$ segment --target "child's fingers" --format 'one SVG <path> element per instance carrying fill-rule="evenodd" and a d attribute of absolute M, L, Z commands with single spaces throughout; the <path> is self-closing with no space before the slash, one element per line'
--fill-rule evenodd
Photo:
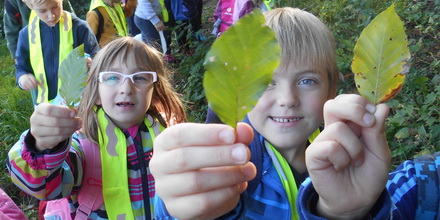
<path fill-rule="evenodd" d="M 389 112 L 389 107 L 385 104 L 379 104 L 376 111 L 374 115 L 376 119 L 376 122 L 373 127 L 365 128 L 362 132 L 362 136 L 367 148 L 379 159 L 384 162 L 388 164 L 390 163 L 390 151 L 388 147 L 387 142 L 385 131 L 385 121 L 387 116 Z"/>
<path fill-rule="evenodd" d="M 158 154 L 156 151 L 150 163 L 152 167 L 156 166 L 161 168 L 161 173 L 178 173 L 196 170 L 208 167 L 215 167 L 245 164 L 250 158 L 250 150 L 246 145 L 238 143 L 231 145 L 208 146 L 184 147 Z"/>
<path fill-rule="evenodd" d="M 202 169 L 197 171 L 168 175 L 158 180 L 156 178 L 156 190 L 159 192 L 163 192 L 177 197 L 204 192 L 206 192 L 242 183 L 253 179 L 256 174 L 256 168 L 251 162 L 244 165 Z M 178 187 L 172 187 L 181 182 Z"/>
<path fill-rule="evenodd" d="M 170 213 L 170 214 L 179 219 L 185 220 L 186 219 L 213 219 L 233 209 L 237 204 L 240 197 L 239 195 L 246 189 L 247 184 L 245 183 L 238 185 L 234 185 L 219 189 L 208 192 L 181 197 L 171 198 L 167 204 L 165 199 L 164 199 L 167 209 Z"/>
<path fill-rule="evenodd" d="M 42 103 L 38 105 L 35 111 L 36 114 L 41 115 L 57 118 L 71 118 L 75 117 L 76 113 L 76 111 L 75 109 L 71 109 L 66 106 L 59 106 L 46 103 Z"/>
<path fill-rule="evenodd" d="M 363 149 L 364 151 L 362 144 L 357 136 L 353 132 L 347 124 L 340 122 L 335 122 L 324 129 L 323 131 L 308 148 L 306 153 L 307 157 L 306 161 L 310 159 L 313 163 L 307 162 L 308 169 L 322 169 L 328 167 L 330 163 L 336 170 L 340 170 L 351 164 L 355 166 L 362 163 Z"/>
<path fill-rule="evenodd" d="M 324 120 L 326 126 L 337 121 L 351 121 L 359 125 L 364 127 L 368 127 L 374 124 L 375 120 L 373 115 L 375 111 L 375 107 L 371 104 L 364 98 L 358 95 L 340 95 L 334 99 L 326 102 L 324 106 Z"/>
<path fill-rule="evenodd" d="M 181 123 L 168 128 L 163 131 L 155 140 L 154 144 L 155 148 L 155 152 L 167 151 L 172 150 L 178 148 L 189 146 L 201 146 L 216 145 L 233 144 L 235 141 L 235 136 L 234 129 L 230 126 L 219 124 L 207 124 L 185 123 Z"/>

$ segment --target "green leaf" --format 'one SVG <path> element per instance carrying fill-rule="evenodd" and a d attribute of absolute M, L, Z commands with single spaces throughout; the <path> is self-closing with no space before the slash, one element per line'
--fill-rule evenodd
<path fill-rule="evenodd" d="M 64 99 L 69 107 L 73 107 L 74 104 L 79 102 L 81 98 L 82 93 L 85 87 L 87 78 L 87 65 L 84 56 L 84 45 L 82 44 L 74 49 L 61 64 L 58 73 L 61 85 L 59 93 Z"/>
<path fill-rule="evenodd" d="M 352 70 L 355 76 L 355 80 L 356 86 L 360 94 L 369 100 L 373 104 L 384 102 L 392 98 L 401 90 L 405 77 L 409 70 L 409 66 L 408 62 L 410 58 L 410 54 L 407 39 L 402 21 L 396 13 L 393 4 L 388 9 L 381 13 L 364 29 L 355 46 L 354 51 L 354 56 L 352 64 Z"/>
<path fill-rule="evenodd" d="M 271 82 L 274 70 L 278 67 L 280 60 L 280 48 L 274 33 L 268 26 L 264 25 L 265 19 L 260 10 L 254 10 L 253 12 L 243 17 L 220 36 L 213 44 L 206 56 L 204 66 L 206 70 L 203 83 L 205 94 L 213 111 L 216 113 L 223 122 L 235 128 L 237 122 L 242 120 L 249 111 L 253 108 L 264 91 Z"/>

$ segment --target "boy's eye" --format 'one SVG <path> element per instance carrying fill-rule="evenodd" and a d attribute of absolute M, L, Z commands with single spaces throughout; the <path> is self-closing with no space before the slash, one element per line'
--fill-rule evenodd
<path fill-rule="evenodd" d="M 272 80 L 273 81 L 269 84 L 268 85 L 267 89 L 265 90 L 269 90 L 272 89 L 276 86 L 276 82 Z"/>
<path fill-rule="evenodd" d="M 312 79 L 306 79 L 302 80 L 297 84 L 302 85 L 310 85 L 316 83 L 316 81 Z"/>

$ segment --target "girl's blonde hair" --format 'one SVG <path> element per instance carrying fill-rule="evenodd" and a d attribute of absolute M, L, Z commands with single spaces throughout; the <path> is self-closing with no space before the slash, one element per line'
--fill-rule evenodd
<path fill-rule="evenodd" d="M 98 123 L 95 111 L 101 107 L 95 104 L 99 97 L 98 86 L 98 78 L 99 72 L 108 70 L 107 67 L 114 63 L 120 63 L 124 65 L 126 59 L 131 58 L 130 54 L 135 55 L 136 63 L 140 69 L 157 72 L 157 81 L 153 85 L 153 92 L 152 101 L 150 106 L 146 113 L 159 120 L 159 122 L 166 128 L 167 123 L 174 122 L 178 123 L 186 121 L 186 115 L 183 104 L 179 96 L 175 91 L 170 82 L 170 71 L 166 67 L 161 53 L 142 42 L 131 37 L 124 37 L 113 40 L 100 50 L 94 58 L 90 67 L 89 74 L 86 87 L 79 106 L 79 116 L 83 121 L 83 132 L 88 139 L 94 143 L 98 143 Z"/>
<path fill-rule="evenodd" d="M 295 8 L 286 7 L 284 8 L 278 8 L 265 12 L 266 24 L 274 31 L 281 48 L 281 61 L 280 66 L 286 66 L 290 63 L 303 66 L 305 65 L 316 68 L 321 71 L 325 71 L 328 75 L 331 92 L 335 92 L 340 76 L 339 72 L 336 65 L 336 48 L 335 41 L 327 26 L 311 13 Z"/>

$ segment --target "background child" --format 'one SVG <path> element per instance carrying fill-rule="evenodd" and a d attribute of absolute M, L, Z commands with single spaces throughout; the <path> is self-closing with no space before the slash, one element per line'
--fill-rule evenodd
<path fill-rule="evenodd" d="M 102 47 L 111 41 L 115 39 L 120 37 L 129 36 L 129 31 L 127 22 L 126 18 L 127 18 L 133 15 L 137 5 L 137 0 L 130 0 L 125 3 L 127 4 L 122 4 L 120 0 L 92 0 L 91 2 L 90 9 L 86 16 L 87 23 L 89 24 L 99 43 L 99 46 Z"/>
<path fill-rule="evenodd" d="M 81 217 L 92 219 L 114 219 L 123 215 L 128 219 L 138 218 L 143 219 L 150 219 L 152 202 L 150 200 L 154 195 L 154 181 L 148 170 L 148 165 L 151 157 L 153 139 L 172 119 L 178 122 L 184 121 L 186 116 L 181 101 L 168 80 L 169 73 L 165 67 L 160 53 L 142 42 L 129 37 L 125 37 L 112 41 L 98 53 L 92 63 L 86 87 L 79 108 L 79 117 L 74 117 L 76 111 L 63 106 L 58 106 L 45 103 L 38 106 L 30 119 L 31 128 L 22 137 L 10 151 L 7 165 L 14 183 L 27 193 L 41 200 L 50 200 L 68 197 L 72 213 L 82 208 L 81 197 L 83 192 L 88 192 L 101 203 L 92 207 L 92 212 Z M 94 160 L 102 160 L 96 166 L 103 175 L 91 176 L 84 172 L 93 171 Z M 94 155 L 88 155 L 85 147 L 97 149 L 98 153 Z M 82 127 L 81 132 L 74 132 Z M 77 215 L 87 210 L 83 209 Z"/>
<path fill-rule="evenodd" d="M 257 167 L 256 179 L 251 181 L 255 175 L 255 167 L 248 163 L 245 144 L 250 143 L 249 139 L 239 137 L 235 138 L 230 128 L 220 125 L 208 125 L 192 124 L 176 126 L 164 132 L 155 142 L 155 153 L 150 167 L 156 179 L 157 192 L 166 205 L 166 209 L 175 217 L 184 219 L 217 217 L 234 208 L 234 209 L 222 217 L 234 219 L 244 218 L 259 219 L 269 218 L 276 219 L 293 219 L 297 217 L 296 206 L 296 189 L 307 176 L 305 161 L 305 150 L 309 143 L 308 139 L 321 125 L 323 118 L 323 104 L 335 96 L 339 73 L 336 68 L 335 55 L 335 42 L 327 27 L 317 18 L 308 12 L 291 8 L 281 8 L 265 12 L 266 24 L 273 29 L 281 47 L 281 64 L 275 71 L 272 82 L 249 113 L 245 122 L 253 127 L 254 138 L 249 146 L 252 156 L 251 162 Z M 238 126 L 237 132 L 240 136 L 240 130 L 249 130 Z M 244 181 L 250 181 L 248 189 Z M 159 212 L 157 218 L 161 218 L 163 213 Z M 237 144 L 233 145 L 236 139 Z"/>
<path fill-rule="evenodd" d="M 15 55 L 17 48 L 17 43 L 19 35 L 19 31 L 28 24 L 29 16 L 31 11 L 28 7 L 23 0 L 4 0 L 5 12 L 3 17 L 5 37 L 7 41 L 7 45 L 12 57 L 15 59 Z M 63 0 L 63 8 L 68 11 L 74 12 L 68 0 Z"/>
<path fill-rule="evenodd" d="M 36 104 L 47 102 L 61 103 L 62 99 L 58 94 L 58 89 L 60 85 L 58 81 L 58 68 L 61 63 L 74 48 L 84 43 L 84 51 L 91 55 L 95 54 L 99 48 L 95 37 L 88 26 L 86 22 L 78 18 L 69 12 L 63 11 L 62 0 L 26 0 L 27 4 L 33 11 L 30 16 L 29 25 L 20 31 L 16 55 L 16 78 L 18 86 L 22 89 L 27 90 L 38 89 Z"/>

